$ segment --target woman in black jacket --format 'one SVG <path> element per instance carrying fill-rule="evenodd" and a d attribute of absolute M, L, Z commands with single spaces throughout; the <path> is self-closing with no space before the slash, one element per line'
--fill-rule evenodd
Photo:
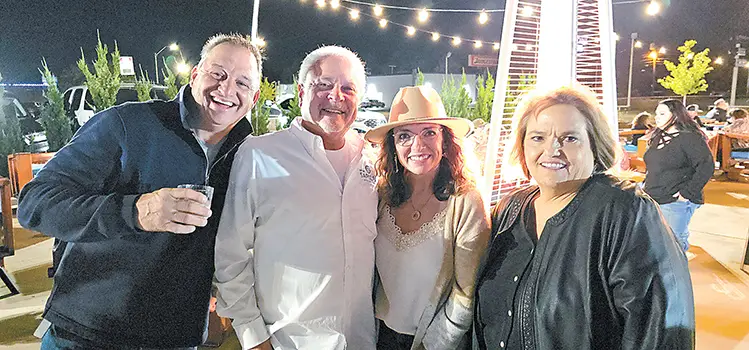
<path fill-rule="evenodd" d="M 659 204 L 664 217 L 672 230 L 684 252 L 688 250 L 688 225 L 695 210 L 704 204 L 703 189 L 714 173 L 714 161 L 707 144 L 707 138 L 688 114 L 683 104 L 677 100 L 669 99 L 660 102 L 656 109 L 656 126 L 650 138 L 648 148 L 644 156 L 647 172 L 643 189 Z"/>
<path fill-rule="evenodd" d="M 591 93 L 569 88 L 562 88 L 546 94 L 526 97 L 516 113 L 515 142 L 512 155 L 520 164 L 527 178 L 535 180 L 537 184 L 519 190 L 503 199 L 494 209 L 492 216 L 493 237 L 478 273 L 474 308 L 473 349 L 691 349 L 694 337 L 694 305 L 687 263 L 676 241 L 662 221 L 655 202 L 632 184 L 621 182 L 602 173 L 614 165 L 615 143 L 600 107 Z"/>

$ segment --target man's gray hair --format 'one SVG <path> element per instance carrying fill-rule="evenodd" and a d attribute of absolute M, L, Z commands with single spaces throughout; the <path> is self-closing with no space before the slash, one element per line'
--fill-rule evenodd
<path fill-rule="evenodd" d="M 220 33 L 209 38 L 202 48 L 200 56 L 201 58 L 199 65 L 202 64 L 212 49 L 221 44 L 227 43 L 248 49 L 255 60 L 257 67 L 257 74 L 256 79 L 252 79 L 251 84 L 252 91 L 258 91 L 260 86 L 260 82 L 262 78 L 262 59 L 263 59 L 261 50 L 254 44 L 252 42 L 250 38 L 237 33 L 226 34 Z"/>
<path fill-rule="evenodd" d="M 309 53 L 302 62 L 298 75 L 298 83 L 307 88 L 314 76 L 314 72 L 318 67 L 321 60 L 328 57 L 334 56 L 346 59 L 351 63 L 354 75 L 354 79 L 357 89 L 357 94 L 359 98 L 363 97 L 366 89 L 366 76 L 364 63 L 357 54 L 346 48 L 334 45 L 330 45 L 321 47 Z"/>

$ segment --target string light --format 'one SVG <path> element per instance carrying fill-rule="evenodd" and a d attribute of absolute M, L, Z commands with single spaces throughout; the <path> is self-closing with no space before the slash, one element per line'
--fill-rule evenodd
<path fill-rule="evenodd" d="M 660 54 L 666 54 L 667 51 L 665 47 L 661 47 L 659 51 Z"/>
<path fill-rule="evenodd" d="M 429 20 L 430 12 L 469 12 L 478 13 L 478 22 L 484 24 L 488 22 L 490 12 L 502 12 L 505 10 L 468 10 L 446 9 L 409 8 L 398 6 L 383 5 L 355 0 L 315 0 L 316 7 L 322 10 L 328 5 L 334 10 L 341 8 L 348 10 L 349 14 L 350 20 L 356 21 L 363 16 L 367 17 L 378 23 L 381 29 L 387 28 L 390 24 L 404 28 L 408 36 L 413 37 L 419 32 L 431 35 L 431 40 L 435 42 L 439 41 L 443 36 L 436 31 L 431 31 L 400 23 L 390 21 L 383 17 L 384 9 L 394 8 L 401 10 L 417 11 L 417 20 L 420 22 L 425 22 Z M 457 47 L 464 41 L 472 43 L 475 48 L 483 48 L 484 41 L 477 39 L 463 39 L 457 36 L 444 35 L 446 38 L 451 40 L 452 45 Z M 359 5 L 372 7 L 372 13 L 362 12 L 355 7 L 346 6 L 345 3 L 350 3 Z M 493 42 L 493 47 L 495 51 L 499 50 L 499 43 Z M 307 0 L 300 0 L 303 4 Z"/>
<path fill-rule="evenodd" d="M 642 42 L 638 40 L 638 41 L 635 42 L 634 46 L 637 48 L 641 48 L 643 44 L 642 43 Z"/>
<path fill-rule="evenodd" d="M 428 20 L 429 16 L 429 13 L 425 8 L 418 12 L 418 21 L 422 23 L 426 22 Z"/>
<path fill-rule="evenodd" d="M 478 22 L 483 25 L 487 23 L 489 19 L 488 14 L 483 9 L 478 18 Z"/>
<path fill-rule="evenodd" d="M 256 37 L 256 38 L 252 40 L 252 43 L 258 47 L 261 48 L 266 46 L 266 42 L 263 38 L 259 37 Z"/>
<path fill-rule="evenodd" d="M 723 58 L 721 57 L 717 57 L 714 62 L 715 64 L 722 65 L 724 62 Z"/>

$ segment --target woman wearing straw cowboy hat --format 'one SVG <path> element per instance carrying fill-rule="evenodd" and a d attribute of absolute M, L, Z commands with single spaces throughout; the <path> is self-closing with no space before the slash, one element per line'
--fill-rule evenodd
<path fill-rule="evenodd" d="M 381 144 L 380 153 L 376 164 L 378 179 L 377 187 L 380 199 L 377 227 L 378 235 L 375 241 L 376 259 L 379 281 L 376 288 L 375 315 L 381 321 L 377 349 L 456 349 L 463 346 L 472 317 L 472 297 L 476 270 L 488 241 L 489 225 L 483 203 L 472 178 L 465 168 L 460 141 L 471 132 L 473 126 L 467 119 L 447 117 L 442 101 L 434 89 L 420 86 L 402 88 L 395 97 L 390 111 L 389 122 L 366 133 L 365 137 L 369 142 Z"/>

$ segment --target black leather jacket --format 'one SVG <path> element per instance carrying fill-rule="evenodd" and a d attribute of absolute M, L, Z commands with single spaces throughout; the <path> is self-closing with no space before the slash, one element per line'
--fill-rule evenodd
<path fill-rule="evenodd" d="M 595 175 L 589 179 L 572 202 L 549 220 L 535 248 L 524 230 L 518 230 L 522 210 L 528 206 L 539 189 L 533 185 L 504 198 L 494 209 L 492 215 L 492 240 L 479 270 L 476 288 L 473 336 L 473 349 L 479 349 L 505 346 L 513 323 L 531 324 L 532 332 L 527 333 L 535 349 L 692 349 L 694 342 L 694 303 L 687 261 L 662 219 L 656 203 L 635 186 L 604 175 Z M 523 278 L 529 278 L 532 310 L 517 312 L 515 300 L 522 294 L 513 276 L 522 276 L 527 267 L 531 272 Z M 493 326 L 487 327 L 485 321 L 493 319 Z"/>

